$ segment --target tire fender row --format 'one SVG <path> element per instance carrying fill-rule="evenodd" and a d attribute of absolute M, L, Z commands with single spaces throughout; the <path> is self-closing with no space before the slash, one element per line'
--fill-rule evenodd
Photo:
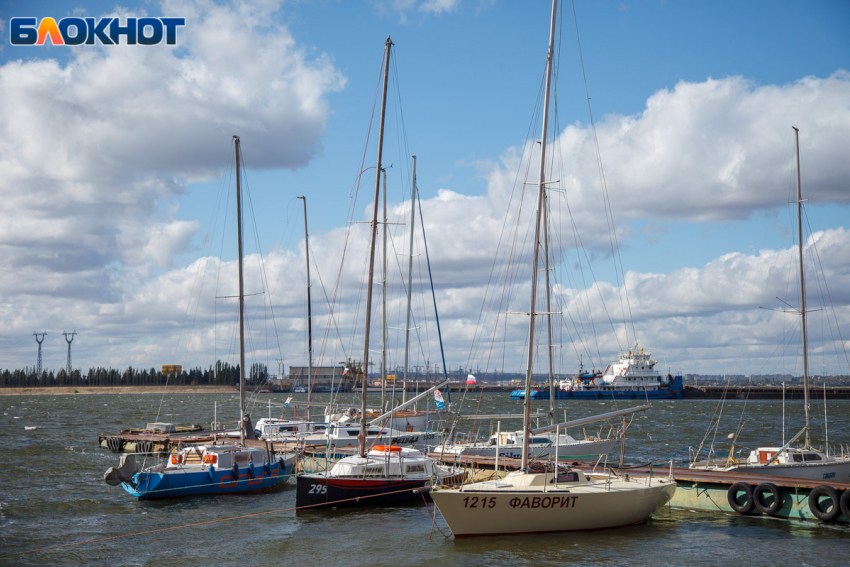
<path fill-rule="evenodd" d="M 783 509 L 785 499 L 780 489 L 773 483 L 768 482 L 760 484 L 754 487 L 746 482 L 736 482 L 730 486 L 727 492 L 727 499 L 731 508 L 740 514 L 745 515 L 751 514 L 755 511 L 766 515 L 775 516 Z M 808 496 L 809 509 L 814 516 L 820 520 L 826 522 L 834 521 L 842 515 L 850 520 L 850 490 L 844 490 L 841 494 L 835 489 L 827 485 L 820 485 L 811 490 Z"/>

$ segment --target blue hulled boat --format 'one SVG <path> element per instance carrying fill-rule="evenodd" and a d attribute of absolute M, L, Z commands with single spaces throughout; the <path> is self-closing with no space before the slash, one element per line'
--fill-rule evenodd
<path fill-rule="evenodd" d="M 240 351 L 239 382 L 240 433 L 238 445 L 229 440 L 221 443 L 191 445 L 167 456 L 167 460 L 139 470 L 134 453 L 123 455 L 118 468 L 112 467 L 104 474 L 104 481 L 111 486 L 121 485 L 128 493 L 141 499 L 170 498 L 197 495 L 215 495 L 266 491 L 282 485 L 287 479 L 287 470 L 292 474 L 297 456 L 294 452 L 277 457 L 269 444 L 249 443 L 245 440 L 257 440 L 249 415 L 245 412 L 244 389 L 245 354 L 244 343 L 244 299 L 240 167 L 241 163 L 240 142 L 238 136 L 234 136 L 238 250 L 239 302 L 239 347 Z M 143 454 L 145 459 L 159 459 L 157 455 Z"/>
<path fill-rule="evenodd" d="M 108 484 L 121 484 L 127 493 L 140 499 L 155 499 L 202 495 L 246 493 L 271 490 L 283 484 L 294 469 L 296 459 L 294 454 L 278 457 L 276 461 L 268 448 L 242 447 L 230 445 L 200 445 L 187 447 L 169 457 L 165 463 L 159 463 L 136 472 L 135 455 L 123 455 L 120 468 L 107 471 L 105 478 Z"/>

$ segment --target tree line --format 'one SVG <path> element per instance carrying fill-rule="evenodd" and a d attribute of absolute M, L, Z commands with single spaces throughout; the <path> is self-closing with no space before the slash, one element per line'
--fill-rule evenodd
<path fill-rule="evenodd" d="M 239 374 L 239 364 L 231 365 L 226 362 L 219 361 L 205 369 L 200 367 L 185 369 L 178 373 L 165 373 L 155 368 L 141 369 L 130 366 L 124 370 L 101 367 L 91 368 L 86 372 L 74 368 L 69 374 L 64 368 L 57 371 L 45 370 L 39 376 L 35 367 L 13 370 L 5 369 L 0 374 L 0 387 L 46 387 L 63 386 L 67 387 L 110 386 L 202 385 L 231 385 L 238 386 Z M 267 383 L 269 378 L 267 366 L 261 363 L 253 363 L 246 378 L 246 384 L 261 385 Z"/>

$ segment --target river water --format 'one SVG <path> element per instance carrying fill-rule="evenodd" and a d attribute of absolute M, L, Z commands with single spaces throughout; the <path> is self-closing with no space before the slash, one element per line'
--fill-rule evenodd
<path fill-rule="evenodd" d="M 296 516 L 294 483 L 275 493 L 140 502 L 102 480 L 104 471 L 118 462 L 118 455 L 97 446 L 97 435 L 140 426 L 155 420 L 209 425 L 216 405 L 219 421 L 236 415 L 238 403 L 233 395 L 137 395 L 1 396 L 0 406 L 0 565 L 297 565 L 330 567 L 368 564 L 376 566 L 531 565 L 725 565 L 849 565 L 850 527 L 671 509 L 659 510 L 647 524 L 612 530 L 576 533 L 463 539 L 445 538 L 448 529 L 431 504 L 301 513 Z M 626 462 L 687 460 L 689 447 L 698 447 L 719 407 L 716 401 L 655 401 L 651 410 L 636 417 L 628 430 Z M 745 448 L 782 441 L 782 401 L 738 401 L 725 403 L 715 446 L 728 452 L 727 436 L 744 420 L 738 445 Z M 830 444 L 850 443 L 850 401 L 828 403 Z M 465 401 L 465 413 L 520 412 L 520 403 L 509 400 L 506 392 Z M 571 419 L 623 408 L 623 402 L 571 401 L 558 403 L 558 413 Z M 789 437 L 803 427 L 802 402 L 788 402 L 786 431 Z M 814 442 L 823 443 L 823 404 L 813 403 Z M 286 395 L 263 395 L 251 411 L 255 420 L 269 414 L 266 400 L 283 401 Z M 502 429 L 519 426 L 505 421 Z"/>

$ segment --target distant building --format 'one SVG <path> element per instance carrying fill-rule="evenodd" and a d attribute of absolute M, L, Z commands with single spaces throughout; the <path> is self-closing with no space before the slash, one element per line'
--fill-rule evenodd
<path fill-rule="evenodd" d="M 314 392 L 331 391 L 331 387 L 339 391 L 350 391 L 353 385 L 352 372 L 345 373 L 345 366 L 318 366 L 312 368 L 312 383 Z M 289 375 L 288 379 L 284 381 L 284 388 L 288 385 L 292 387 L 305 387 L 310 383 L 309 374 L 309 368 L 305 366 L 290 366 Z"/>
<path fill-rule="evenodd" d="M 162 374 L 178 374 L 182 373 L 182 365 L 162 365 Z"/>

